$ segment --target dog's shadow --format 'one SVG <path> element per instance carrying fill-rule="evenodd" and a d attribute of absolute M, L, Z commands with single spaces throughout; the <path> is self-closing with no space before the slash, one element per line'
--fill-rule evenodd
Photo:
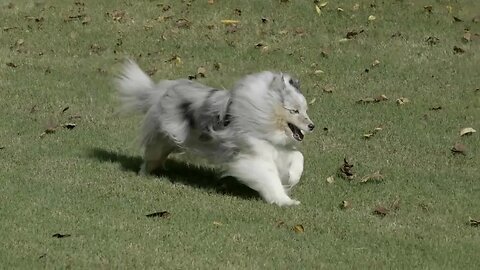
<path fill-rule="evenodd" d="M 166 163 L 166 170 L 161 170 L 154 172 L 155 176 L 168 178 L 171 183 L 180 183 L 215 192 L 240 197 L 246 199 L 256 198 L 259 196 L 255 191 L 240 183 L 234 177 L 222 177 L 212 168 L 203 167 L 189 164 L 180 160 L 168 159 Z M 99 148 L 94 148 L 90 150 L 89 156 L 103 162 L 119 163 L 122 168 L 127 171 L 138 172 L 143 161 L 141 157 L 135 156 L 130 156 Z"/>

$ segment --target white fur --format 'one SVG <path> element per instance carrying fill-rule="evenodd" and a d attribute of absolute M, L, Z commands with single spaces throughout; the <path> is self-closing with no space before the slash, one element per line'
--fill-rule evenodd
<path fill-rule="evenodd" d="M 246 185 L 257 191 L 266 202 L 281 206 L 298 205 L 299 201 L 291 199 L 288 194 L 299 181 L 303 171 L 303 156 L 297 149 L 298 141 L 303 139 L 304 133 L 313 131 L 313 124 L 307 114 L 306 100 L 299 90 L 299 82 L 291 78 L 288 74 L 276 73 L 267 71 L 250 75 L 237 82 L 231 91 L 220 90 L 187 80 L 165 80 L 155 84 L 133 61 L 128 61 L 125 65 L 123 72 L 116 81 L 124 110 L 137 111 L 145 114 L 141 136 L 141 141 L 144 148 L 144 162 L 139 173 L 147 174 L 164 165 L 169 153 L 181 151 L 191 151 L 222 165 L 225 175 L 233 176 Z"/>

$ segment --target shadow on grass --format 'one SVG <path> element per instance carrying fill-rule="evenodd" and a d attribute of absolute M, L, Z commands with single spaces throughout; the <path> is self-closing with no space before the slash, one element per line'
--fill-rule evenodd
<path fill-rule="evenodd" d="M 210 168 L 193 165 L 177 160 L 169 159 L 166 163 L 166 170 L 159 170 L 154 173 L 155 176 L 168 178 L 171 183 L 181 183 L 198 188 L 248 199 L 259 197 L 255 191 L 240 183 L 233 177 L 221 177 L 214 169 Z M 143 161 L 141 157 L 135 156 L 129 156 L 98 148 L 94 148 L 90 150 L 90 157 L 91 157 L 103 162 L 119 163 L 122 168 L 127 171 L 138 172 Z"/>

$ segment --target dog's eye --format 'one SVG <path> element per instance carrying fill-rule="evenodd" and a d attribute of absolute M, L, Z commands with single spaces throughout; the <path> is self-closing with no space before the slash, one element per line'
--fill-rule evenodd
<path fill-rule="evenodd" d="M 297 110 L 291 109 L 288 111 L 292 114 L 299 114 L 299 111 Z"/>
<path fill-rule="evenodd" d="M 289 84 L 293 86 L 294 83 L 293 79 L 290 79 L 289 82 Z"/>

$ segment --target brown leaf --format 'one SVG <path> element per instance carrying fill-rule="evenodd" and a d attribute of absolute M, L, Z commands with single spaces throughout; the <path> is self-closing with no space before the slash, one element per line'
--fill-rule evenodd
<path fill-rule="evenodd" d="M 333 176 L 329 176 L 330 177 L 327 177 L 326 181 L 328 182 L 326 183 L 332 184 L 336 181 L 335 180 Z"/>
<path fill-rule="evenodd" d="M 346 179 L 351 180 L 355 177 L 355 175 L 353 171 L 353 167 L 354 165 L 349 163 L 345 157 L 342 165 L 339 170 L 339 172 L 340 176 Z"/>
<path fill-rule="evenodd" d="M 383 95 L 378 96 L 374 98 L 369 97 L 358 100 L 357 103 L 365 103 L 363 104 L 370 103 L 377 103 L 381 101 L 385 101 L 388 100 L 387 96 L 382 94 Z"/>
<path fill-rule="evenodd" d="M 352 39 L 354 38 L 359 34 L 361 33 L 365 30 L 361 30 L 357 32 L 358 31 L 353 30 L 348 32 L 347 33 L 345 37 L 348 39 Z"/>
<path fill-rule="evenodd" d="M 64 238 L 69 237 L 72 235 L 70 234 L 64 234 L 56 233 L 52 235 L 52 237 L 57 238 Z"/>
<path fill-rule="evenodd" d="M 364 176 L 360 181 L 362 183 L 366 183 L 370 181 L 382 181 L 384 178 L 380 171 L 377 171 L 369 175 Z"/>
<path fill-rule="evenodd" d="M 325 85 L 324 85 L 322 89 L 323 92 L 326 93 L 333 93 L 334 89 L 335 89 L 333 85 L 329 84 Z"/>
<path fill-rule="evenodd" d="M 435 111 L 443 109 L 442 108 L 442 106 L 435 106 L 437 107 L 432 107 L 428 109 L 434 111 Z"/>
<path fill-rule="evenodd" d="M 460 131 L 460 136 L 469 135 L 470 135 L 476 132 L 476 130 L 470 127 L 465 127 L 467 128 L 462 128 Z"/>
<path fill-rule="evenodd" d="M 206 75 L 205 76 L 206 72 L 207 72 L 205 67 L 202 66 L 198 68 L 197 71 L 197 76 L 202 77 L 200 78 L 204 78 Z"/>
<path fill-rule="evenodd" d="M 299 224 L 298 224 L 294 226 L 293 225 L 293 230 L 297 233 L 304 233 L 304 229 L 303 225 Z"/>
<path fill-rule="evenodd" d="M 374 60 L 372 64 L 372 67 L 378 66 L 380 63 L 380 61 L 378 60 Z"/>
<path fill-rule="evenodd" d="M 7 62 L 6 65 L 9 67 L 13 68 L 17 68 L 18 67 L 15 63 L 11 62 Z"/>
<path fill-rule="evenodd" d="M 411 101 L 409 99 L 404 97 L 401 97 L 397 99 L 396 102 L 398 105 L 403 105 Z"/>
<path fill-rule="evenodd" d="M 456 46 L 454 46 L 453 50 L 455 55 L 456 54 L 461 54 L 465 53 L 465 50 L 463 48 Z"/>
<path fill-rule="evenodd" d="M 221 69 L 221 64 L 217 62 L 213 64 L 214 69 L 218 71 L 219 70 Z"/>
<path fill-rule="evenodd" d="M 169 218 L 171 214 L 167 211 L 159 211 L 161 212 L 156 212 L 148 214 L 145 216 L 150 218 L 154 217 Z"/>
<path fill-rule="evenodd" d="M 261 17 L 261 22 L 265 24 L 269 22 L 269 19 L 265 17 Z"/>
<path fill-rule="evenodd" d="M 472 20 L 473 23 L 477 23 L 480 22 L 480 15 L 477 15 L 473 17 Z"/>
<path fill-rule="evenodd" d="M 75 128 L 76 126 L 76 124 L 74 123 L 66 123 L 61 126 L 70 130 Z"/>
<path fill-rule="evenodd" d="M 378 206 L 373 210 L 373 214 L 384 217 L 385 216 L 389 213 L 389 209 L 386 208 L 382 206 Z"/>
<path fill-rule="evenodd" d="M 435 45 L 439 43 L 440 39 L 436 37 L 432 36 L 428 37 L 425 41 L 430 45 Z"/>
<path fill-rule="evenodd" d="M 463 20 L 455 16 L 453 16 L 454 22 L 462 22 Z"/>
<path fill-rule="evenodd" d="M 107 13 L 107 15 L 108 15 L 115 21 L 121 22 L 125 20 L 126 18 L 126 11 L 122 10 L 115 10 L 110 13 Z"/>
<path fill-rule="evenodd" d="M 423 7 L 425 11 L 431 13 L 433 9 L 434 8 L 430 5 L 427 5 Z"/>
<path fill-rule="evenodd" d="M 213 225 L 218 226 L 216 227 L 223 226 L 223 224 L 222 223 L 217 221 L 213 221 Z"/>
<path fill-rule="evenodd" d="M 190 28 L 191 24 L 191 22 L 189 20 L 182 18 L 176 21 L 176 27 L 179 28 Z"/>
<path fill-rule="evenodd" d="M 340 208 L 344 210 L 347 209 L 351 208 L 351 203 L 348 201 L 345 200 L 341 202 L 339 206 Z"/>
<path fill-rule="evenodd" d="M 478 227 L 480 226 L 480 219 L 474 219 L 470 217 L 469 219 L 469 223 L 471 226 Z"/>
<path fill-rule="evenodd" d="M 50 124 L 40 135 L 39 137 L 42 138 L 46 135 L 48 134 L 52 134 L 56 132 L 57 126 L 56 126 L 52 124 Z"/>
<path fill-rule="evenodd" d="M 466 146 L 464 144 L 460 143 L 455 143 L 455 144 L 451 149 L 452 153 L 455 154 L 459 154 L 466 155 Z"/>

